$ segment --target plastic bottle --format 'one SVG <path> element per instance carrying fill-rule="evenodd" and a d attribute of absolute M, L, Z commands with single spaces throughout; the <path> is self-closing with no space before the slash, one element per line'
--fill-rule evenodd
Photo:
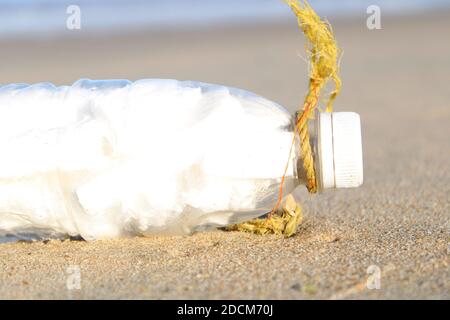
<path fill-rule="evenodd" d="M 273 207 L 293 137 L 293 117 L 287 110 L 275 103 L 247 91 L 197 82 L 155 79 L 132 82 L 125 80 L 79 80 L 71 86 L 56 87 L 48 83 L 31 85 L 13 84 L 0 87 L 0 236 L 13 235 L 17 237 L 29 236 L 42 238 L 66 236 L 80 236 L 87 240 L 154 233 L 186 233 L 245 220 L 267 213 Z M 353 113 L 319 114 L 316 129 L 316 165 L 322 188 L 339 187 L 356 187 L 362 183 L 362 159 L 359 117 Z M 298 170 L 298 152 L 294 151 L 290 160 L 285 185 L 286 193 L 303 183 Z"/>

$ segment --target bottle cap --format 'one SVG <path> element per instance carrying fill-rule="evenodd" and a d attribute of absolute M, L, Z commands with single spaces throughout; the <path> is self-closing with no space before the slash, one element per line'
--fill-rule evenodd
<path fill-rule="evenodd" d="M 316 170 L 320 189 L 335 188 L 350 188 L 360 186 L 363 182 L 363 165 L 360 118 L 358 114 L 353 112 L 335 112 L 329 113 L 323 112 L 319 112 L 317 116 L 316 129 Z"/>

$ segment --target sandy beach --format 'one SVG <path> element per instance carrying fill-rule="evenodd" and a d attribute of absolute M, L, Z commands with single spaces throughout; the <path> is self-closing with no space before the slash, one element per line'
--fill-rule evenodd
<path fill-rule="evenodd" d="M 134 238 L 92 242 L 78 241 L 21 242 L 0 244 L 0 299 L 104 299 L 108 298 L 181 299 L 395 299 L 450 299 L 450 293 L 450 151 L 449 147 L 450 127 L 450 43 L 447 39 L 450 28 L 450 11 L 431 15 L 383 19 L 382 30 L 368 30 L 364 20 L 331 21 L 339 43 L 344 52 L 341 62 L 343 90 L 335 105 L 335 111 L 354 111 L 360 113 L 362 120 L 365 176 L 363 188 L 333 191 L 313 196 L 301 187 L 296 192 L 296 199 L 303 204 L 305 219 L 296 236 L 286 239 L 276 236 L 259 236 L 243 233 L 216 231 L 199 233 L 189 236 Z M 219 27 L 195 30 L 158 32 L 144 31 L 128 35 L 79 37 L 74 32 L 63 38 L 0 40 L 0 83 L 49 81 L 58 84 L 70 84 L 80 78 L 126 78 L 132 80 L 143 78 L 169 78 L 197 80 L 243 88 L 278 102 L 294 112 L 303 98 L 307 87 L 307 65 L 304 60 L 304 40 L 293 19 L 284 23 Z M 380 273 L 380 289 L 369 289 L 366 281 L 375 271 Z M 79 289 L 69 285 L 75 270 L 80 276 Z"/>

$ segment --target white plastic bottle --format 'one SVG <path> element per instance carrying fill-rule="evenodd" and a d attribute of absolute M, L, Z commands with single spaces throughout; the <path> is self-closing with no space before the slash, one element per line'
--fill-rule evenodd
<path fill-rule="evenodd" d="M 245 220 L 264 214 L 273 207 L 293 137 L 293 120 L 289 112 L 277 104 L 243 90 L 196 82 L 155 79 L 132 82 L 125 80 L 106 80 L 102 81 L 80 80 L 71 86 L 56 87 L 48 83 L 31 85 L 15 84 L 0 87 L 0 236 L 8 235 L 41 237 L 80 236 L 87 240 L 153 233 L 185 233 Z M 356 187 L 362 183 L 362 156 L 359 117 L 353 113 L 335 113 L 318 115 L 316 155 L 316 166 L 322 188 L 339 187 Z M 303 183 L 297 172 L 298 153 L 293 151 L 285 184 L 286 193 Z"/>

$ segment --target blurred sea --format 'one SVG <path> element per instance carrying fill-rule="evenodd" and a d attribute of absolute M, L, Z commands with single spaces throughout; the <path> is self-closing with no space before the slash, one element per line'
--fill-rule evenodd
<path fill-rule="evenodd" d="M 260 20 L 282 21 L 287 17 L 292 16 L 290 10 L 282 0 L 110 0 L 0 0 L 0 37 L 37 36 L 52 36 L 67 32 L 66 21 L 69 15 L 66 11 L 69 5 L 79 5 L 81 12 L 81 30 L 76 31 L 81 33 L 102 32 L 125 32 L 143 28 L 150 29 L 184 28 L 191 26 L 209 26 L 236 23 L 250 23 Z M 433 11 L 450 8 L 450 0 L 314 0 L 309 0 L 313 7 L 323 16 L 331 18 L 337 16 L 366 16 L 366 8 L 370 5 L 379 5 L 382 15 L 403 15 Z"/>

